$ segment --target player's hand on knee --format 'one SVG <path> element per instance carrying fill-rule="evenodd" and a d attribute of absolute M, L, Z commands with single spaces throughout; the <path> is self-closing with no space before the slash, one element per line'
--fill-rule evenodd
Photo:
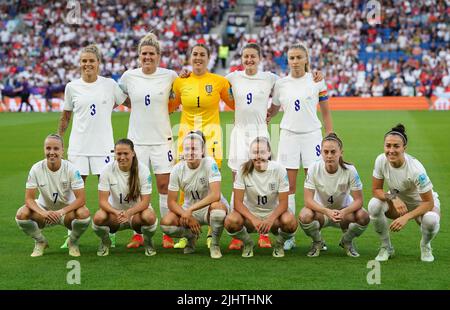
<path fill-rule="evenodd" d="M 392 200 L 393 205 L 399 215 L 402 216 L 408 212 L 406 205 L 400 198 L 396 197 L 396 198 Z"/>
<path fill-rule="evenodd" d="M 399 231 L 407 224 L 408 220 L 408 218 L 404 216 L 401 216 L 393 221 L 390 226 L 390 230 L 394 232 L 398 232 Z"/>
<path fill-rule="evenodd" d="M 195 218 L 191 218 L 189 225 L 190 230 L 191 228 L 192 233 L 197 234 L 195 235 L 200 235 L 201 231 L 201 227 L 199 223 Z"/>

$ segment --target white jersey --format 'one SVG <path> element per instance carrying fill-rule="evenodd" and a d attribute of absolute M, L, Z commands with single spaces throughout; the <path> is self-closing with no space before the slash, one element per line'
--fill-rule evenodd
<path fill-rule="evenodd" d="M 277 162 L 269 160 L 267 169 L 263 172 L 259 172 L 254 169 L 250 174 L 243 176 L 241 168 L 238 172 L 234 184 L 234 189 L 245 190 L 244 201 L 244 205 L 254 214 L 258 214 L 263 215 L 272 212 L 278 205 L 278 201 L 279 193 L 289 192 L 289 182 L 286 169 Z"/>
<path fill-rule="evenodd" d="M 120 169 L 116 160 L 113 161 L 106 165 L 100 176 L 98 187 L 98 191 L 109 191 L 110 193 L 108 201 L 113 208 L 120 210 L 126 210 L 132 207 L 142 199 L 140 197 L 135 201 L 128 199 L 129 189 L 128 181 L 129 179 L 129 172 L 124 172 Z M 152 179 L 148 167 L 141 163 L 138 163 L 140 190 L 141 195 L 148 195 L 152 193 Z"/>
<path fill-rule="evenodd" d="M 235 126 L 245 128 L 249 126 L 257 128 L 267 129 L 266 118 L 269 99 L 276 81 L 280 77 L 270 72 L 259 72 L 252 76 L 246 74 L 245 71 L 236 71 L 227 75 L 226 78 L 230 83 L 232 87 L 233 96 L 235 101 Z"/>
<path fill-rule="evenodd" d="M 331 209 L 341 209 L 347 207 L 353 200 L 350 191 L 359 191 L 363 188 L 361 180 L 355 167 L 351 165 L 343 164 L 348 168 L 344 170 L 339 164 L 338 169 L 334 174 L 327 173 L 324 161 L 321 160 L 316 162 L 309 168 L 305 182 L 304 187 L 315 191 L 314 200 L 324 207 Z"/>
<path fill-rule="evenodd" d="M 212 157 L 206 157 L 201 160 L 200 166 L 195 169 L 192 169 L 188 167 L 187 163 L 183 160 L 176 164 L 170 174 L 170 179 L 168 187 L 169 191 L 183 191 L 184 193 L 185 205 L 190 206 L 196 202 L 201 200 L 207 196 L 210 191 L 209 188 L 209 184 L 215 182 L 221 182 L 221 175 L 216 162 Z"/>
<path fill-rule="evenodd" d="M 375 161 L 375 166 L 373 172 L 373 177 L 385 181 L 389 189 L 390 193 L 397 193 L 399 197 L 407 206 L 409 210 L 416 208 L 422 201 L 419 195 L 432 190 L 433 186 L 427 175 L 426 171 L 422 164 L 415 158 L 405 153 L 405 163 L 399 168 L 392 167 L 384 154 L 380 154 Z M 437 194 L 433 192 L 433 196 L 437 198 Z"/>
<path fill-rule="evenodd" d="M 168 103 L 173 81 L 178 77 L 175 71 L 162 68 L 157 68 L 153 74 L 144 74 L 141 68 L 126 71 L 120 79 L 119 84 L 122 90 L 129 96 L 131 103 L 131 112 L 128 130 L 128 138 L 138 145 L 157 145 L 164 144 L 172 140 L 172 133 L 168 109 Z"/>
<path fill-rule="evenodd" d="M 96 81 L 92 83 L 86 83 L 81 78 L 68 83 L 65 89 L 64 110 L 69 111 L 73 111 L 73 121 L 69 144 L 68 155 L 77 156 L 107 156 L 112 154 L 114 148 L 113 131 L 111 121 L 111 115 L 115 104 L 120 105 L 126 100 L 126 96 L 121 90 L 116 82 L 109 78 L 98 76 Z"/>
<path fill-rule="evenodd" d="M 297 133 L 306 133 L 314 131 L 322 127 L 321 123 L 317 115 L 317 106 L 319 102 L 328 100 L 325 80 L 315 83 L 311 73 L 307 73 L 299 78 L 294 78 L 290 75 L 280 79 L 275 83 L 273 99 L 273 105 L 282 106 L 284 113 L 280 124 L 280 128 Z"/>
<path fill-rule="evenodd" d="M 33 165 L 30 171 L 26 185 L 26 189 L 38 189 L 39 193 L 38 204 L 50 210 L 56 211 L 61 209 L 72 203 L 76 199 L 73 190 L 84 189 L 84 183 L 78 170 L 69 161 L 62 159 L 61 167 L 58 171 L 54 172 L 48 168 L 46 159 L 45 159 Z"/>

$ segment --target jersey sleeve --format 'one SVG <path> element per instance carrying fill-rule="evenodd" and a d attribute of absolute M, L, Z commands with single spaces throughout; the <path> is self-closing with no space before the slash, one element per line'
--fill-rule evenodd
<path fill-rule="evenodd" d="M 312 190 L 316 190 L 316 189 L 314 181 L 314 175 L 316 170 L 316 166 L 318 165 L 314 165 L 309 169 L 308 170 L 304 184 L 304 188 L 310 189 Z"/>
<path fill-rule="evenodd" d="M 276 82 L 281 78 L 277 75 L 271 72 L 270 73 L 270 78 L 272 87 L 271 91 L 271 95 L 273 98 L 274 94 L 274 90 Z"/>
<path fill-rule="evenodd" d="M 375 162 L 373 173 L 373 177 L 377 178 L 375 179 L 380 179 L 380 180 L 384 179 L 383 170 L 383 157 L 381 157 L 385 155 L 381 154 L 383 155 L 378 156 Z"/>
<path fill-rule="evenodd" d="M 279 181 L 279 187 L 278 192 L 280 193 L 289 192 L 289 181 L 286 169 L 280 166 L 278 169 Z"/>
<path fill-rule="evenodd" d="M 212 158 L 210 161 L 209 159 L 208 167 L 209 183 L 218 182 L 222 181 L 221 180 L 221 175 L 217 164 Z"/>
<path fill-rule="evenodd" d="M 81 176 L 79 171 L 74 167 L 72 166 L 70 169 L 70 178 L 72 191 L 73 190 L 83 189 L 84 187 L 84 182 Z"/>
<path fill-rule="evenodd" d="M 73 107 L 73 102 L 71 88 L 70 83 L 68 83 L 65 88 L 64 99 L 64 110 L 67 111 L 73 111 L 74 105 Z"/>
<path fill-rule="evenodd" d="M 113 85 L 114 99 L 114 103 L 117 105 L 120 105 L 126 100 L 127 96 L 122 90 L 116 82 L 114 80 Z"/>
<path fill-rule="evenodd" d="M 36 174 L 35 169 L 36 169 L 34 165 L 30 170 L 28 176 L 28 178 L 26 184 L 26 189 L 35 189 L 38 187 L 38 183 Z"/>
<path fill-rule="evenodd" d="M 351 166 L 347 169 L 350 169 L 350 177 L 351 175 L 350 184 L 350 190 L 353 191 L 358 191 L 363 189 L 363 186 L 359 175 L 355 167 Z"/>
<path fill-rule="evenodd" d="M 99 178 L 98 189 L 100 191 L 108 191 L 109 193 L 110 189 L 109 172 L 108 166 L 106 166 L 101 173 Z"/>
<path fill-rule="evenodd" d="M 128 75 L 126 71 L 120 78 L 118 82 L 118 84 L 121 90 L 127 95 L 128 95 L 128 86 L 127 88 Z"/>
<path fill-rule="evenodd" d="M 234 183 L 233 186 L 234 189 L 245 190 L 245 187 L 244 178 L 242 174 L 242 170 L 240 169 L 236 175 L 236 178 Z"/>
<path fill-rule="evenodd" d="M 276 81 L 273 90 L 272 103 L 277 106 L 279 106 L 281 105 L 280 98 L 280 83 L 281 79 L 280 79 Z"/>
<path fill-rule="evenodd" d="M 180 189 L 178 178 L 179 178 L 179 166 L 175 166 L 171 173 L 170 174 L 168 188 L 168 190 L 178 192 Z"/>
<path fill-rule="evenodd" d="M 220 94 L 221 99 L 225 102 L 225 104 L 233 110 L 235 109 L 235 104 L 232 91 L 231 85 L 228 80 L 222 77 L 221 79 L 222 83 L 222 86 Z"/>
<path fill-rule="evenodd" d="M 419 168 L 416 172 L 414 176 L 414 183 L 416 186 L 419 193 L 419 194 L 423 194 L 431 190 L 432 190 L 433 186 L 426 172 L 424 167 L 420 164 Z"/>
<path fill-rule="evenodd" d="M 148 195 L 152 193 L 152 180 L 150 172 L 145 166 L 141 165 L 139 166 L 140 170 L 144 170 L 141 172 L 140 189 L 141 195 Z"/>

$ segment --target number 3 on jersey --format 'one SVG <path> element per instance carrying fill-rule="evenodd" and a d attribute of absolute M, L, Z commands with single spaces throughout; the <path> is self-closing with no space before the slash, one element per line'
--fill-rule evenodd
<path fill-rule="evenodd" d="M 92 104 L 90 107 L 91 111 L 90 113 L 92 117 L 93 116 L 96 114 L 96 108 L 95 104 Z"/>

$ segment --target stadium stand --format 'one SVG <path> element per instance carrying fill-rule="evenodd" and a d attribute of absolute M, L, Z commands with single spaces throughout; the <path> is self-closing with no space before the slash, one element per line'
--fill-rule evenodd
<path fill-rule="evenodd" d="M 262 62 L 263 69 L 282 75 L 288 74 L 286 52 L 290 43 L 304 41 L 310 49 L 313 68 L 321 70 L 325 74 L 331 96 L 430 96 L 432 92 L 446 92 L 450 85 L 450 0 L 393 1 L 381 1 L 381 22 L 371 27 L 366 18 L 365 1 L 337 1 L 255 0 L 254 23 L 262 29 L 257 33 L 246 33 L 235 42 L 238 51 L 246 42 L 253 41 L 262 44 L 264 58 Z M 52 98 L 53 94 L 62 92 L 67 82 L 78 76 L 78 54 L 80 47 L 95 42 L 102 48 L 103 56 L 102 75 L 118 79 L 126 69 L 137 67 L 137 42 L 144 34 L 151 30 L 161 39 L 163 48 L 161 66 L 179 71 L 187 63 L 186 54 L 188 46 L 201 41 L 212 47 L 210 70 L 214 71 L 217 61 L 217 54 L 221 41 L 220 35 L 210 34 L 210 29 L 222 22 L 229 7 L 239 12 L 236 1 L 174 1 L 164 0 L 160 1 L 92 0 L 82 2 L 81 13 L 82 23 L 75 24 L 68 22 L 68 9 L 65 2 L 45 0 L 30 1 L 13 0 L 0 2 L 0 87 L 4 96 L 14 96 L 18 81 L 23 77 L 27 80 L 32 96 L 38 94 L 46 98 Z M 237 54 L 230 62 L 231 70 L 239 69 L 240 58 Z"/>

